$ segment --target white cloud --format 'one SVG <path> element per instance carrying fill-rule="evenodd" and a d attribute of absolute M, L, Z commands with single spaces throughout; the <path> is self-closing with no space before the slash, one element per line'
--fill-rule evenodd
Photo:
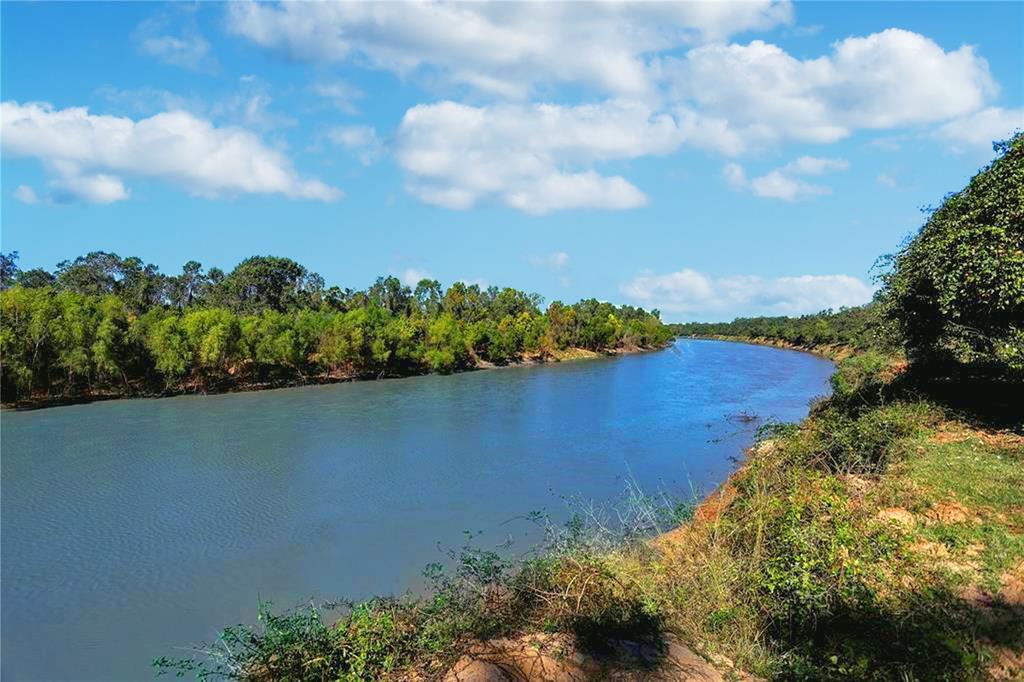
<path fill-rule="evenodd" d="M 142 38 L 140 42 L 140 48 L 147 54 L 158 58 L 166 62 L 192 69 L 197 70 L 209 53 L 210 49 L 209 43 L 199 35 L 177 37 L 173 36 L 153 36 Z"/>
<path fill-rule="evenodd" d="M 568 174 L 558 172 L 543 175 L 507 194 L 505 200 L 509 206 L 530 214 L 542 215 L 553 211 L 584 208 L 608 210 L 620 210 L 641 207 L 648 203 L 647 196 L 621 176 L 604 177 L 593 171 Z"/>
<path fill-rule="evenodd" d="M 770 28 L 793 21 L 790 2 L 758 0 L 752 2 L 636 3 L 590 2 L 542 3 L 483 3 L 432 2 L 412 3 L 239 3 L 230 5 L 229 28 L 261 46 L 283 52 L 291 58 L 315 62 L 355 62 L 405 75 L 416 73 L 504 97 L 524 97 L 541 84 L 578 83 L 618 95 L 647 94 L 653 89 L 646 56 L 702 42 L 719 41 L 741 31 Z"/>
<path fill-rule="evenodd" d="M 900 185 L 896 178 L 892 175 L 888 173 L 881 173 L 876 178 L 876 182 L 892 189 L 898 189 Z"/>
<path fill-rule="evenodd" d="M 805 156 L 801 156 L 783 168 L 783 170 L 789 173 L 801 175 L 820 175 L 827 172 L 845 170 L 849 168 L 849 164 L 847 160 L 843 159 Z"/>
<path fill-rule="evenodd" d="M 96 89 L 95 94 L 103 98 L 115 110 L 133 114 L 150 115 L 161 111 L 174 110 L 186 110 L 197 114 L 205 109 L 204 105 L 196 96 L 186 97 L 159 88 L 145 87 L 134 89 L 118 89 L 108 85 Z"/>
<path fill-rule="evenodd" d="M 129 195 L 120 176 L 161 180 L 184 188 L 194 194 L 206 197 L 228 196 L 247 193 L 279 193 L 291 198 L 330 201 L 341 198 L 342 192 L 319 181 L 300 178 L 287 158 L 281 153 L 264 145 L 257 135 L 239 128 L 215 126 L 209 121 L 183 111 L 166 112 L 136 121 L 130 118 L 90 114 L 85 106 L 56 110 L 50 104 L 7 101 L 1 105 L 3 152 L 8 156 L 38 158 L 51 175 L 57 198 L 75 197 L 102 203 L 124 199 Z"/>
<path fill-rule="evenodd" d="M 210 109 L 210 115 L 214 118 L 261 131 L 267 131 L 283 127 L 294 127 L 299 122 L 295 119 L 270 109 L 273 99 L 265 82 L 256 76 L 248 75 L 240 78 L 238 91 L 216 103 Z"/>
<path fill-rule="evenodd" d="M 542 267 L 557 271 L 562 270 L 568 266 L 570 259 L 569 254 L 560 251 L 541 256 L 533 256 L 530 260 L 531 264 L 536 267 Z"/>
<path fill-rule="evenodd" d="M 755 195 L 766 198 L 773 198 L 788 201 L 795 201 L 801 199 L 828 194 L 832 191 L 827 187 L 810 183 L 797 179 L 779 169 L 771 171 L 765 175 L 751 180 L 751 187 Z"/>
<path fill-rule="evenodd" d="M 252 75 L 239 77 L 237 89 L 208 102 L 195 95 L 184 96 L 165 90 L 147 87 L 135 89 L 122 90 L 108 86 L 97 88 L 96 94 L 103 97 L 110 106 L 111 112 L 147 116 L 166 111 L 187 111 L 198 117 L 262 131 L 266 131 L 299 125 L 296 119 L 271 109 L 274 100 L 270 93 L 270 87 L 264 80 Z"/>
<path fill-rule="evenodd" d="M 939 138 L 950 142 L 954 151 L 961 152 L 971 151 L 984 155 L 991 154 L 993 142 L 1007 139 L 1016 131 L 1024 130 L 1024 108 L 1010 109 L 991 107 L 972 114 L 955 119 L 939 127 L 935 134 Z"/>
<path fill-rule="evenodd" d="M 646 205 L 646 195 L 622 177 L 599 175 L 592 167 L 594 163 L 670 153 L 682 143 L 683 135 L 672 116 L 654 113 L 643 104 L 615 100 L 595 105 L 564 106 L 550 105 L 497 105 L 474 107 L 447 101 L 408 109 L 399 128 L 396 145 L 398 162 L 410 175 L 409 190 L 425 202 L 458 209 L 470 208 L 480 199 L 491 198 L 528 213 L 541 214 L 556 210 L 575 208 L 623 209 Z"/>
<path fill-rule="evenodd" d="M 210 44 L 197 30 L 191 9 L 181 9 L 180 11 L 161 13 L 142 22 L 136 27 L 133 37 L 140 51 L 167 63 L 195 71 L 216 71 L 216 62 L 213 57 Z M 173 25 L 178 22 L 178 17 L 184 17 L 184 24 L 180 31 L 175 31 Z"/>
<path fill-rule="evenodd" d="M 992 101 L 998 90 L 987 63 L 970 45 L 947 49 L 924 35 L 896 28 L 840 40 L 819 56 L 795 56 L 768 42 L 728 43 L 731 35 L 793 23 L 790 2 L 739 3 L 500 3 L 236 3 L 229 6 L 229 29 L 257 44 L 300 60 L 384 69 L 436 90 L 454 88 L 455 97 L 469 90 L 478 103 L 490 97 L 505 104 L 465 105 L 449 99 L 411 107 L 404 116 L 394 143 L 397 160 L 407 174 L 406 189 L 425 203 L 463 210 L 489 201 L 534 214 L 575 208 L 628 209 L 646 205 L 648 196 L 628 178 L 602 168 L 599 164 L 672 153 L 683 145 L 733 157 L 790 142 L 832 144 L 860 130 L 891 130 L 948 124 L 937 133 L 950 139 L 968 137 L 973 115 Z M 761 196 L 792 201 L 829 192 L 829 188 L 803 178 L 838 168 L 779 168 L 748 180 L 741 166 L 727 167 L 730 182 Z M 313 90 L 349 113 L 362 93 L 342 82 L 321 82 Z M 524 101 L 557 93 L 563 84 L 578 88 L 589 105 L 529 104 Z M 377 159 L 381 148 L 346 134 L 334 141 L 359 152 L 364 164 Z"/>
<path fill-rule="evenodd" d="M 847 275 L 812 275 L 772 278 L 745 275 L 716 278 L 688 268 L 676 272 L 661 274 L 645 271 L 619 288 L 622 294 L 640 305 L 684 316 L 730 316 L 743 314 L 795 315 L 817 312 L 824 309 L 858 305 L 869 302 L 875 290 L 860 279 Z"/>
<path fill-rule="evenodd" d="M 428 271 L 415 268 L 408 268 L 400 273 L 399 278 L 402 283 L 407 286 L 414 287 L 423 279 L 433 279 L 433 277 Z"/>
<path fill-rule="evenodd" d="M 830 55 L 802 60 L 792 56 L 779 47 L 756 39 L 748 44 L 712 44 L 694 48 L 680 58 L 668 57 L 658 63 L 659 73 L 671 84 L 673 96 L 688 108 L 689 115 L 708 122 L 690 124 L 716 127 L 717 146 L 724 154 L 785 140 L 830 143 L 848 136 L 855 129 L 882 129 L 931 123 L 970 113 L 981 107 L 997 90 L 986 62 L 968 45 L 948 52 L 923 35 L 899 29 L 890 29 L 863 37 L 849 37 L 834 44 Z"/>
<path fill-rule="evenodd" d="M 749 182 L 744 169 L 740 164 L 731 162 L 726 164 L 723 168 L 723 176 L 728 184 L 735 189 L 744 189 L 749 187 Z"/>
<path fill-rule="evenodd" d="M 461 278 L 454 281 L 461 282 L 467 286 L 477 286 L 482 290 L 486 290 L 489 286 L 489 282 L 483 278 Z"/>
<path fill-rule="evenodd" d="M 30 205 L 39 203 L 39 198 L 34 189 L 30 186 L 22 184 L 16 188 L 13 194 L 16 199 L 21 202 Z"/>
<path fill-rule="evenodd" d="M 761 197 L 793 201 L 813 196 L 831 193 L 830 188 L 801 180 L 798 176 L 816 176 L 828 172 L 848 169 L 849 163 L 843 159 L 803 156 L 784 166 L 770 171 L 766 175 L 748 179 L 742 166 L 731 162 L 723 168 L 723 175 L 729 185 L 737 189 L 746 189 Z"/>
<path fill-rule="evenodd" d="M 330 130 L 327 135 L 330 140 L 348 150 L 356 152 L 361 163 L 365 166 L 371 165 L 380 159 L 386 149 L 377 134 L 375 128 L 368 126 L 342 126 Z"/>
<path fill-rule="evenodd" d="M 360 89 L 342 81 L 315 83 L 310 89 L 317 95 L 331 101 L 333 106 L 344 113 L 353 115 L 359 112 L 354 102 L 366 96 Z"/>
<path fill-rule="evenodd" d="M 119 178 L 104 173 L 88 174 L 80 173 L 80 168 L 73 164 L 68 164 L 59 171 L 61 178 L 51 183 L 55 189 L 52 199 L 59 203 L 71 202 L 81 200 L 99 204 L 106 204 L 128 199 L 130 193 Z"/>

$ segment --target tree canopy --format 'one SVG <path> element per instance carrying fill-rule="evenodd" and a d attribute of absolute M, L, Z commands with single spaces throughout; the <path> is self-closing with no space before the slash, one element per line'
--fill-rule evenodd
<path fill-rule="evenodd" d="M 40 269 L 20 271 L 17 252 L 3 255 L 2 270 L 0 349 L 3 359 L 2 393 L 5 401 L 52 395 L 72 396 L 91 391 L 132 393 L 162 390 L 210 390 L 245 383 L 255 384 L 457 371 L 486 363 L 505 364 L 531 357 L 546 359 L 571 346 L 601 351 L 624 347 L 644 347 L 665 343 L 672 334 L 656 315 L 637 308 L 589 300 L 570 305 L 555 301 L 544 311 L 542 297 L 514 289 L 453 283 L 446 291 L 437 280 L 422 280 L 413 289 L 393 277 L 381 277 L 364 291 L 325 286 L 323 278 L 291 259 L 268 256 L 249 257 L 228 273 L 189 260 L 178 275 L 166 275 L 140 259 L 99 251 L 58 264 L 54 275 Z"/>
<path fill-rule="evenodd" d="M 888 260 L 889 268 L 883 276 L 884 287 L 881 299 L 886 316 L 898 326 L 910 357 L 915 360 L 995 365 L 1019 372 L 1024 371 L 1024 134 L 1018 134 L 1010 140 L 996 145 L 997 158 L 973 177 L 964 189 L 945 198 L 914 238 Z"/>

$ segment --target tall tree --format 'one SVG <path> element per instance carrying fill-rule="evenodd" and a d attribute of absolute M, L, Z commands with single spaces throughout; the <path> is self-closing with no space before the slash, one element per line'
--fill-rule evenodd
<path fill-rule="evenodd" d="M 15 284 L 20 271 L 17 265 L 19 254 L 16 250 L 5 254 L 0 252 L 0 289 L 7 289 Z"/>

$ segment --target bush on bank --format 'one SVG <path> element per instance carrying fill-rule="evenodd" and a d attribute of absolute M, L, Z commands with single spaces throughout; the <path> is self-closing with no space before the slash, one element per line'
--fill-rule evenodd
<path fill-rule="evenodd" d="M 884 315 L 897 326 L 911 359 L 941 364 L 952 363 L 990 365 L 1005 371 L 1024 373 L 1024 132 L 995 146 L 997 157 L 969 181 L 967 188 L 946 197 L 914 238 L 889 259 L 889 268 L 882 278 L 884 285 L 880 299 Z"/>

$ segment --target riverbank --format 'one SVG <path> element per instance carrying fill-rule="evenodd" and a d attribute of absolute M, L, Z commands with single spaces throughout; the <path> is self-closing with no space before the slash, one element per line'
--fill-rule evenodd
<path fill-rule="evenodd" d="M 260 628 L 229 631 L 253 644 L 228 656 L 249 677 L 307 677 L 312 660 L 322 674 L 360 679 L 457 678 L 472 671 L 483 679 L 547 680 L 558 674 L 586 676 L 589 670 L 630 679 L 723 679 L 750 676 L 797 679 L 979 678 L 1013 679 L 1024 671 L 1024 437 L 947 411 L 911 386 L 904 362 L 871 354 L 853 354 L 837 366 L 831 397 L 818 403 L 802 424 L 768 426 L 740 469 L 696 508 L 634 494 L 617 514 L 622 527 L 613 532 L 606 516 L 585 513 L 567 529 L 550 529 L 545 551 L 524 561 L 508 562 L 490 552 L 467 547 L 455 555 L 456 570 L 434 576 L 434 591 L 426 598 L 379 599 L 360 604 L 329 628 L 315 610 L 263 617 Z M 164 667 L 196 665 L 163 660 Z"/>
<path fill-rule="evenodd" d="M 857 351 L 847 345 L 839 343 L 831 344 L 799 344 L 784 339 L 758 336 L 750 337 L 721 334 L 687 334 L 677 338 L 705 339 L 765 346 L 805 352 L 824 357 L 835 362 L 839 362 L 853 355 Z"/>
<path fill-rule="evenodd" d="M 157 390 L 140 387 L 130 392 L 125 392 L 102 389 L 72 396 L 38 396 L 13 402 L 0 403 L 0 410 L 34 410 L 54 407 L 124 399 L 153 399 L 185 395 L 210 395 L 247 392 L 309 386 L 403 378 L 428 375 L 435 372 L 423 371 L 413 373 L 380 375 L 331 372 L 291 378 L 270 382 L 252 382 L 225 380 L 209 383 L 203 383 L 193 379 Z M 478 358 L 472 366 L 451 373 L 471 372 L 512 367 L 518 367 L 592 359 L 656 351 L 666 349 L 671 342 L 658 345 L 620 347 L 596 351 L 584 348 L 555 349 L 545 355 L 525 354 L 520 360 L 501 364 L 492 363 Z"/>
<path fill-rule="evenodd" d="M 900 385 L 908 367 L 896 357 L 881 365 L 836 348 L 850 360 L 837 369 L 835 396 L 819 404 L 802 425 L 776 429 L 750 450 L 741 468 L 695 508 L 692 520 L 655 538 L 647 550 L 623 547 L 607 555 L 613 580 L 638 584 L 642 600 L 660 615 L 663 658 L 648 662 L 654 679 L 751 679 L 755 676 L 807 679 L 848 679 L 906 677 L 913 679 L 1020 679 L 1024 664 L 1024 434 L 954 415 Z M 568 664 L 548 664 L 546 670 L 569 673 L 593 662 L 577 638 L 560 644 Z M 483 660 L 511 667 L 526 679 L 546 679 L 523 673 L 523 654 Z M 884 400 L 861 400 L 866 388 L 893 392 Z M 624 675 L 642 668 L 627 657 L 619 657 Z M 678 647 L 691 654 L 689 667 L 680 673 Z M 542 660 L 544 648 L 527 662 Z"/>

